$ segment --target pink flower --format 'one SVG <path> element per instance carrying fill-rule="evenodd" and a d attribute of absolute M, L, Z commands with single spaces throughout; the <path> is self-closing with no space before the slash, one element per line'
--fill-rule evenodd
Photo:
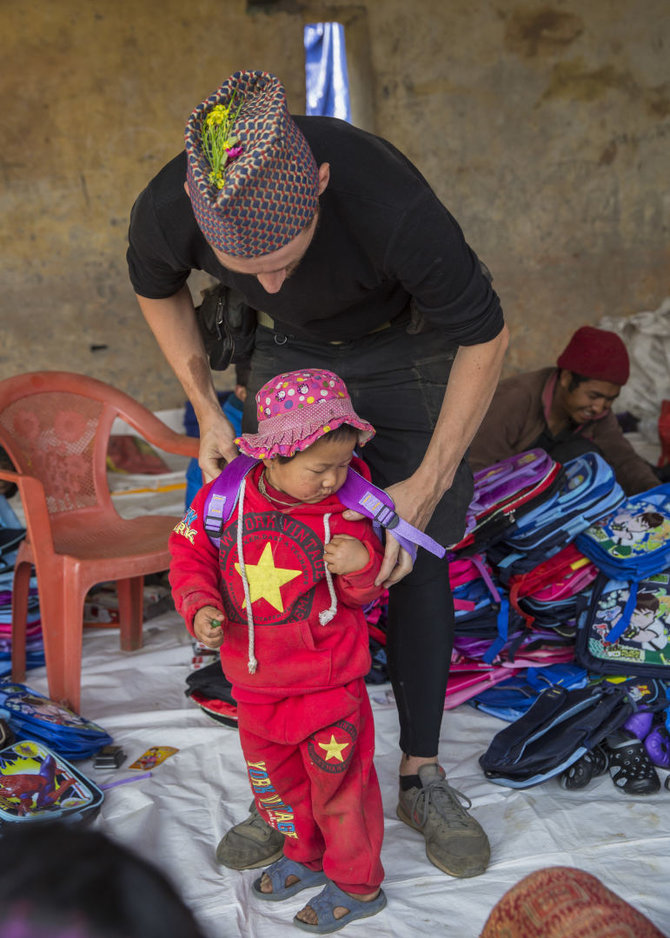
<path fill-rule="evenodd" d="M 230 148 L 226 149 L 226 157 L 227 155 L 226 164 L 231 162 L 242 154 L 243 150 L 243 147 L 238 145 Z"/>

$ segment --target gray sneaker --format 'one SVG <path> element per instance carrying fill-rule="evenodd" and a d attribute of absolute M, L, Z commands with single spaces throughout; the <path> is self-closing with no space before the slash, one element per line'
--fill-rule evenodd
<path fill-rule="evenodd" d="M 227 867 L 238 870 L 253 869 L 266 866 L 283 856 L 284 836 L 268 825 L 258 812 L 255 803 L 251 803 L 249 817 L 229 830 L 217 845 L 216 858 L 219 863 Z"/>
<path fill-rule="evenodd" d="M 423 834 L 426 842 L 426 855 L 433 864 L 443 871 L 455 877 L 464 878 L 479 875 L 485 871 L 490 859 L 490 846 L 487 836 L 477 821 L 470 817 L 466 808 L 473 806 L 470 799 L 449 785 L 443 769 L 438 764 L 428 764 L 421 767 L 418 773 L 424 787 L 400 791 L 397 815 L 401 820 Z"/>

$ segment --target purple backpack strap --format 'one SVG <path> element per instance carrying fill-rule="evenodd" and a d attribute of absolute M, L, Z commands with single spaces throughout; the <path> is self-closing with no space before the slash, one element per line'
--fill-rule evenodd
<path fill-rule="evenodd" d="M 393 501 L 385 491 L 368 482 L 350 467 L 344 484 L 337 492 L 338 498 L 346 507 L 364 514 L 378 526 L 388 529 L 399 543 L 415 559 L 417 546 L 423 547 L 438 557 L 444 557 L 447 550 L 427 535 L 406 522 L 397 515 Z M 214 482 L 205 503 L 204 514 L 204 529 L 216 547 L 224 526 L 230 517 L 237 501 L 242 480 L 259 461 L 251 457 L 240 455 L 226 465 Z"/>
<path fill-rule="evenodd" d="M 386 529 L 414 559 L 416 555 L 417 547 L 422 547 L 440 558 L 444 557 L 447 550 L 423 532 L 415 528 L 397 514 L 392 498 L 384 491 L 366 480 L 350 467 L 345 483 L 337 492 L 338 498 L 346 507 L 360 512 L 370 518 L 373 522 Z"/>
<path fill-rule="evenodd" d="M 214 482 L 206 500 L 204 512 L 204 528 L 210 539 L 217 548 L 225 524 L 230 517 L 236 504 L 242 481 L 251 469 L 259 462 L 255 459 L 241 454 L 227 464 Z"/>

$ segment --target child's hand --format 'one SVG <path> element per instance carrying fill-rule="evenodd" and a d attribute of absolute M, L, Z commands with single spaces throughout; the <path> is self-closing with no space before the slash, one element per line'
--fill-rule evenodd
<path fill-rule="evenodd" d="M 335 536 L 324 549 L 324 561 L 332 574 L 343 575 L 359 571 L 369 563 L 369 554 L 367 548 L 357 539 L 349 535 L 340 534 Z"/>
<path fill-rule="evenodd" d="M 223 624 L 225 617 L 224 613 L 212 606 L 206 606 L 199 609 L 194 618 L 193 623 L 193 627 L 196 638 L 203 644 L 211 648 L 219 648 L 224 641 L 223 628 Z"/>

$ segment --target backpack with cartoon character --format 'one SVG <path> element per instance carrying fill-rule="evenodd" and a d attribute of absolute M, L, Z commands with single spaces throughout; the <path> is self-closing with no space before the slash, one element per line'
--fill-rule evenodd
<path fill-rule="evenodd" d="M 592 671 L 604 674 L 657 678 L 670 682 L 670 568 L 633 583 L 602 574 L 594 585 L 590 597 L 578 615 L 578 626 L 575 654 L 578 662 Z"/>
<path fill-rule="evenodd" d="M 83 821 L 93 819 L 104 799 L 103 792 L 62 757 L 35 740 L 23 740 L 0 750 L 0 829 L 7 823 L 53 820 Z"/>
<path fill-rule="evenodd" d="M 577 536 L 575 543 L 579 550 L 593 561 L 598 568 L 614 579 L 637 581 L 670 567 L 670 484 L 663 484 L 625 500 L 614 512 L 594 524 Z"/>
<path fill-rule="evenodd" d="M 60 756 L 74 761 L 88 758 L 96 753 L 103 746 L 113 742 L 112 737 L 99 725 L 84 718 L 68 708 L 23 684 L 14 683 L 10 680 L 0 680 L 0 716 L 5 718 L 18 739 L 36 740 L 54 749 Z"/>

